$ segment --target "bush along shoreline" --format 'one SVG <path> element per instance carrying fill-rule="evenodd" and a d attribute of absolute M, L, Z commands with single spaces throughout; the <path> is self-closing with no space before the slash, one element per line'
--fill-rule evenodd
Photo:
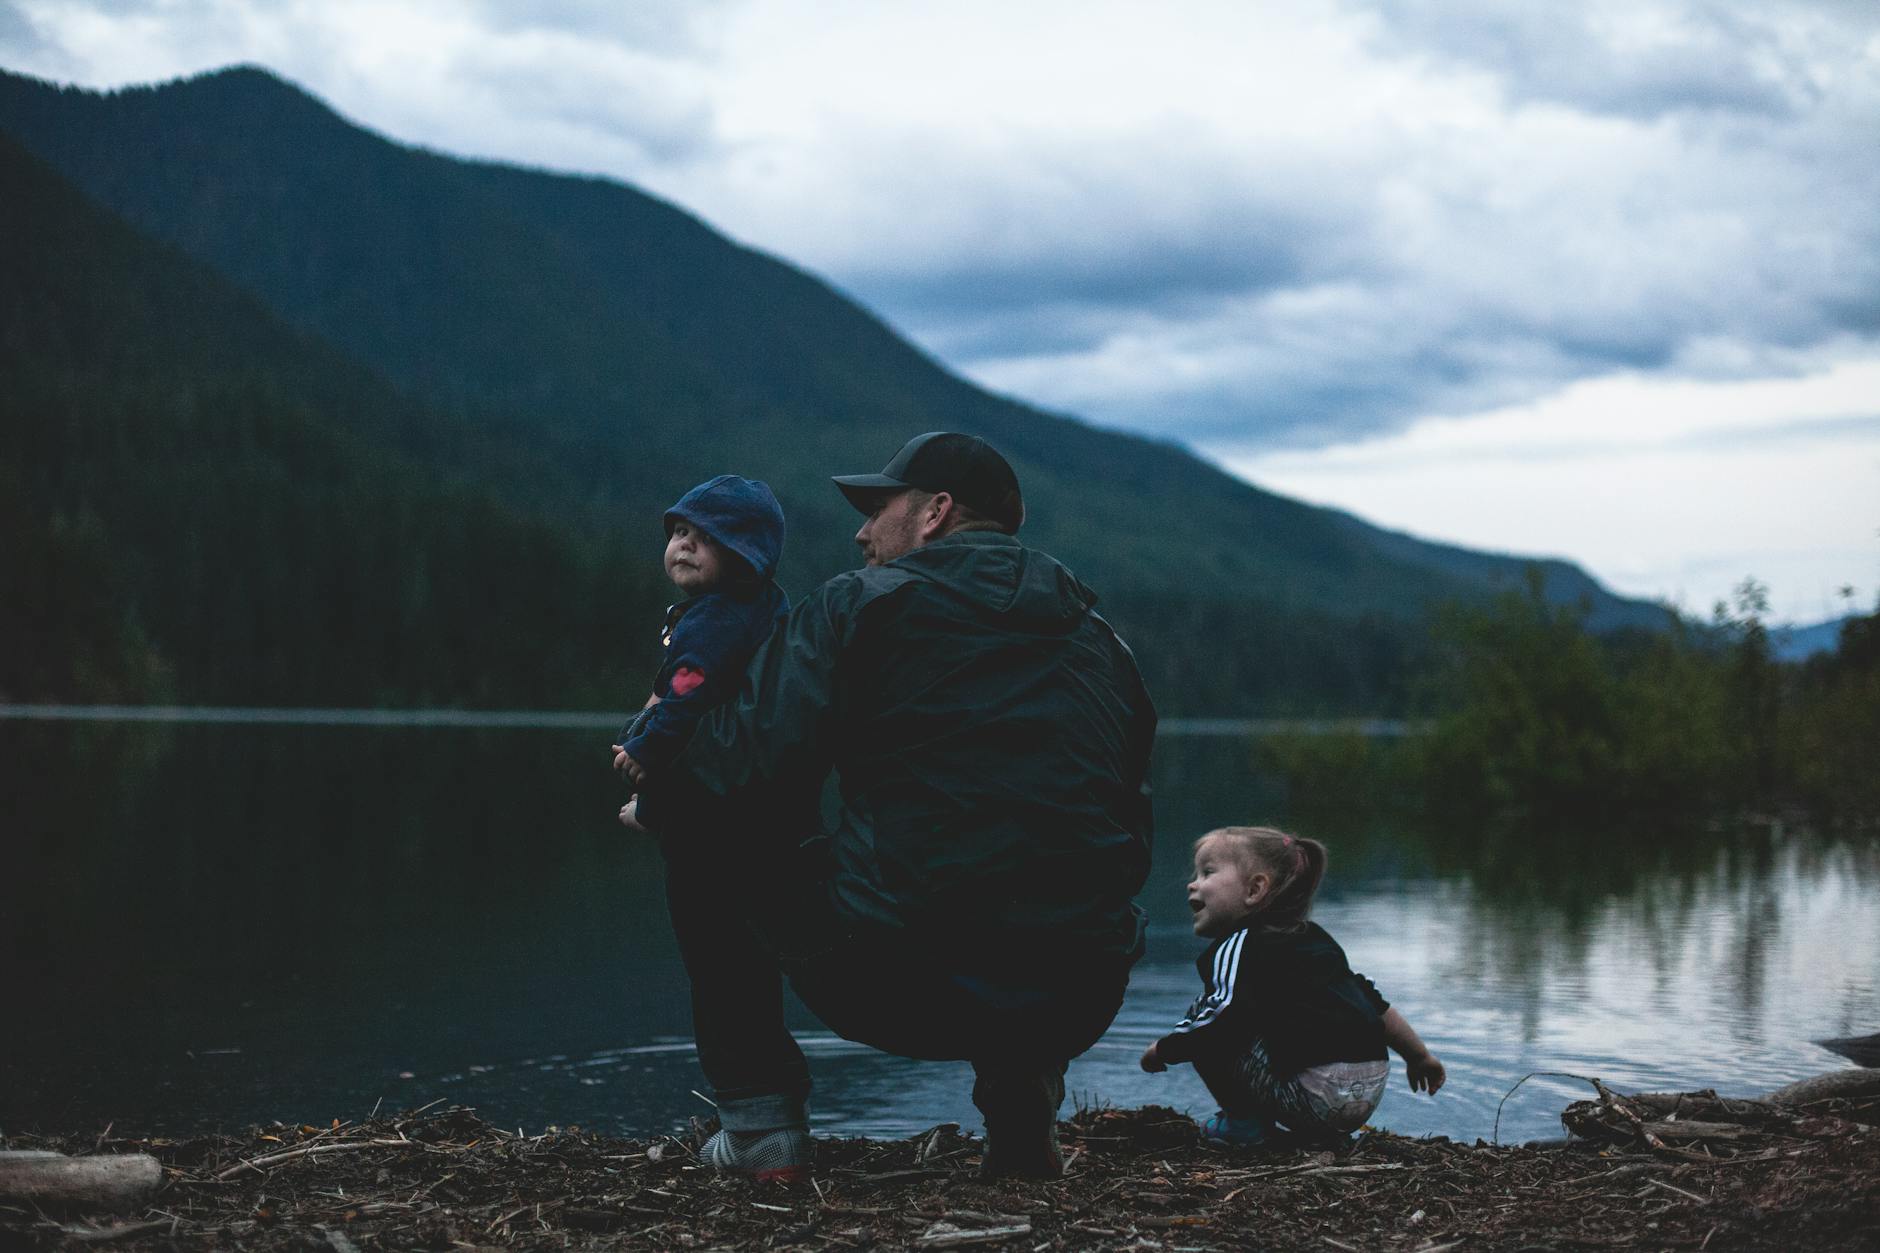
<path fill-rule="evenodd" d="M 1444 611 L 1435 630 L 1435 661 L 1418 682 L 1418 734 L 1394 742 L 1357 736 L 1272 736 L 1255 750 L 1262 764 L 1288 780 L 1290 806 L 1306 814 L 1361 807 L 1442 822 L 1588 829 L 1593 823 L 1713 825 L 1776 815 L 1824 829 L 1880 830 L 1880 614 L 1848 617 L 1836 649 L 1793 664 L 1777 660 L 1766 622 L 1767 592 L 1751 579 L 1703 625 L 1681 622 L 1670 632 L 1595 634 L 1587 629 L 1585 609 L 1547 603 L 1535 576 L 1525 591 Z"/>

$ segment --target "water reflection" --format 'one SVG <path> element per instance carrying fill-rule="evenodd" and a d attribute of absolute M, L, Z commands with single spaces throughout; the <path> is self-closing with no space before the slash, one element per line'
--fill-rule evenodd
<path fill-rule="evenodd" d="M 8 873 L 0 883 L 0 963 L 11 1019 L 0 1039 L 0 1125 L 180 1130 L 284 1117 L 323 1120 L 445 1097 L 476 1105 L 505 1125 L 577 1124 L 645 1132 L 698 1112 L 683 979 L 666 930 L 655 854 L 611 822 L 618 800 L 603 763 L 604 733 L 488 729 L 0 724 L 9 814 Z M 1192 837 L 1225 822 L 1280 821 L 1328 841 L 1334 862 L 1318 916 L 1449 1062 L 1452 1084 L 1436 1101 L 1406 1092 L 1399 1069 L 1376 1121 L 1403 1132 L 1488 1136 L 1497 1104 L 1519 1077 L 1535 1069 L 1593 1075 L 1620 1086 L 1757 1091 L 1843 1063 L 1806 1041 L 1880 1029 L 1880 853 L 1779 828 L 1544 831 L 1415 827 L 1366 805 L 1285 815 L 1285 786 L 1232 739 L 1165 740 L 1157 749 L 1158 837 L 1150 950 L 1111 1035 L 1071 1069 L 1070 1088 L 1084 1100 L 1205 1108 L 1206 1095 L 1186 1070 L 1145 1077 L 1134 1065 L 1141 1047 L 1176 1019 L 1196 989 L 1182 887 Z M 830 1038 L 798 1010 L 818 1075 L 817 1125 L 846 1133 L 907 1134 L 938 1121 L 974 1122 L 964 1068 L 889 1059 Z M 1557 1109 L 1585 1087 L 1552 1077 L 1525 1085 L 1503 1112 L 1503 1138 L 1558 1135 Z"/>

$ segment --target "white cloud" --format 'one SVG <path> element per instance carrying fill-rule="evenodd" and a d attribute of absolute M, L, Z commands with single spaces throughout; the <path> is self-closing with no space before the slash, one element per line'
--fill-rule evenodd
<path fill-rule="evenodd" d="M 574 0 L 528 13 L 498 5 L 472 6 L 444 0 L 274 0 L 270 3 L 244 0 L 15 0 L 43 43 L 40 50 L 0 48 L 9 66 L 99 87 L 166 79 L 239 62 L 256 62 L 307 87 L 353 119 L 398 139 L 457 153 L 631 178 L 712 147 L 712 108 L 694 58 L 701 54 L 682 6 L 614 7 L 615 16 Z"/>
<path fill-rule="evenodd" d="M 1676 369 L 1704 339 L 1792 349 L 1880 329 L 1880 172 L 1869 153 L 1880 110 L 1876 23 L 1857 7 L 1782 3 L 1745 15 L 1738 6 L 1668 0 L 1571 6 L 1274 3 L 838 3 L 792 0 L 615 6 L 566 0 L 542 8 L 423 0 L 149 0 L 23 0 L 44 46 L 22 51 L 93 84 L 164 76 L 241 58 L 267 62 L 391 134 L 446 149 L 623 176 L 695 209 L 733 234 L 827 273 L 969 375 L 1104 422 L 1209 440 L 1231 430 L 1281 445 L 1391 429 L 1430 411 L 1500 404 L 1621 368 Z"/>
<path fill-rule="evenodd" d="M 1841 361 L 1802 376 L 1726 382 L 1691 382 L 1622 375 L 1580 382 L 1539 402 L 1465 416 L 1428 419 L 1395 436 L 1328 449 L 1277 453 L 1215 448 L 1217 459 L 1256 483 L 1431 538 L 1514 552 L 1571 555 L 1623 593 L 1671 600 L 1701 614 L 1748 576 L 1770 585 L 1777 618 L 1809 622 L 1846 610 L 1837 589 L 1852 584 L 1864 610 L 1880 595 L 1880 356 Z"/>
<path fill-rule="evenodd" d="M 1573 5 L 1508 5 L 1489 0 L 1379 0 L 1380 46 L 1419 48 L 1437 60 L 1488 75 L 1513 99 L 1554 101 L 1589 110 L 1649 117 L 1690 109 L 1782 114 L 1806 105 L 1815 94 L 1811 46 L 1851 24 L 1872 26 L 1872 17 L 1847 8 L 1827 22 L 1826 6 L 1777 1 L 1752 7 L 1726 0 L 1700 0 L 1644 5 L 1617 0 L 1585 0 Z"/>
<path fill-rule="evenodd" d="M 14 0 L 0 12 L 0 55 L 10 66 L 103 87 L 247 60 L 269 65 L 391 136 L 445 150 L 619 176 L 690 207 L 733 235 L 827 274 L 967 375 L 1049 407 L 1233 453 L 1309 448 L 1376 450 L 1393 432 L 1450 430 L 1430 415 L 1485 414 L 1483 431 L 1555 423 L 1550 444 L 1509 436 L 1527 459 L 1611 456 L 1586 401 L 1615 376 L 1641 388 L 1704 381 L 1720 405 L 1733 386 L 1880 356 L 1880 10 L 1835 0 L 1606 0 L 1528 6 L 1465 0 L 994 2 L 755 0 L 619 4 L 580 0 L 521 6 L 486 0 Z M 1707 446 L 1753 435 L 1773 495 L 1798 496 L 1825 468 L 1758 433 L 1710 427 Z M 1683 487 L 1694 452 L 1624 446 L 1623 456 Z M 1869 446 L 1852 427 L 1808 437 L 1839 441 L 1855 466 Z M 1629 420 L 1672 441 L 1670 410 L 1644 408 Z M 1446 515 L 1414 513 L 1389 519 L 1447 534 Z M 1545 549 L 1580 554 L 1570 537 L 1533 534 Z M 1528 532 L 1503 529 L 1477 542 L 1526 545 Z M 1719 551 L 1703 534 L 1682 534 L 1692 553 Z"/>

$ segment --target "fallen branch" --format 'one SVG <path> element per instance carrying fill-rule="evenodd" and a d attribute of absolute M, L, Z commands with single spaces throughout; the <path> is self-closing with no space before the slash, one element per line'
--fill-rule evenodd
<path fill-rule="evenodd" d="M 946 1248 L 998 1241 L 1031 1233 L 1032 1227 L 1029 1222 L 977 1229 L 963 1229 L 945 1221 L 933 1223 L 914 1243 L 920 1248 Z"/>
<path fill-rule="evenodd" d="M 1373 1163 L 1353 1165 L 1308 1165 L 1280 1168 L 1242 1176 L 1247 1183 L 1282 1177 L 1324 1174 L 1350 1174 L 1413 1169 L 1421 1169 L 1420 1165 L 1394 1163 Z"/>
<path fill-rule="evenodd" d="M 1330 1174 L 1351 1174 L 1413 1169 L 1419 1168 L 1405 1163 L 1392 1162 L 1349 1165 L 1340 1165 L 1309 1167 L 1297 1173 L 1305 1175 Z"/>
<path fill-rule="evenodd" d="M 373 1140 L 319 1144 L 271 1154 L 241 1162 L 216 1174 L 213 1178 L 217 1181 L 225 1180 L 247 1169 L 258 1169 L 285 1161 L 319 1154 L 358 1150 L 375 1147 L 402 1149 L 428 1149 L 433 1147 L 422 1142 L 399 1139 L 375 1139 Z"/>
<path fill-rule="evenodd" d="M 174 1230 L 178 1224 L 173 1217 L 125 1224 L 113 1227 L 95 1227 L 68 1223 L 59 1229 L 66 1237 L 90 1244 L 103 1243 L 145 1235 L 161 1230 Z"/>
<path fill-rule="evenodd" d="M 1710 1203 L 1710 1198 L 1694 1193 L 1659 1179 L 1653 1178 L 1645 1180 L 1647 1185 L 1660 1188 L 1686 1198 L 1700 1204 L 1706 1204 Z"/>
<path fill-rule="evenodd" d="M 1658 1121 L 1640 1124 L 1640 1129 L 1661 1139 L 1689 1140 L 1694 1139 L 1733 1139 L 1757 1134 L 1755 1128 L 1735 1123 L 1721 1123 L 1691 1120 L 1675 1121 Z"/>

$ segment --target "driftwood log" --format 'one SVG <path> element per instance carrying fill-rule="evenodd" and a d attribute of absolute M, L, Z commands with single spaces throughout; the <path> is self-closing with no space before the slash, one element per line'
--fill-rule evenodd
<path fill-rule="evenodd" d="M 133 1209 L 155 1191 L 162 1179 L 162 1167 L 156 1158 L 146 1154 L 105 1155 L 76 1157 L 46 1151 L 0 1151 L 0 1197 L 27 1202 L 49 1209 L 95 1213 L 121 1212 Z"/>
<path fill-rule="evenodd" d="M 1852 1060 L 1859 1066 L 1869 1068 L 1880 1067 L 1880 1033 L 1860 1037 L 1852 1037 L 1820 1040 L 1815 1043 Z"/>
<path fill-rule="evenodd" d="M 1760 1100 L 1778 1105 L 1799 1105 L 1827 1099 L 1843 1099 L 1864 1102 L 1880 1100 L 1880 1068 L 1864 1066 L 1816 1076 L 1787 1085 L 1763 1096 Z"/>
<path fill-rule="evenodd" d="M 1714 1092 L 1618 1094 L 1595 1081 L 1598 1100 L 1576 1102 L 1561 1113 L 1562 1122 L 1574 1136 L 1613 1143 L 1636 1143 L 1672 1153 L 1707 1142 L 1741 1142 L 1774 1137 L 1809 1139 L 1845 1134 L 1880 1120 L 1880 1068 L 1856 1068 L 1812 1077 L 1754 1098 L 1736 1099 L 1720 1097 Z"/>

